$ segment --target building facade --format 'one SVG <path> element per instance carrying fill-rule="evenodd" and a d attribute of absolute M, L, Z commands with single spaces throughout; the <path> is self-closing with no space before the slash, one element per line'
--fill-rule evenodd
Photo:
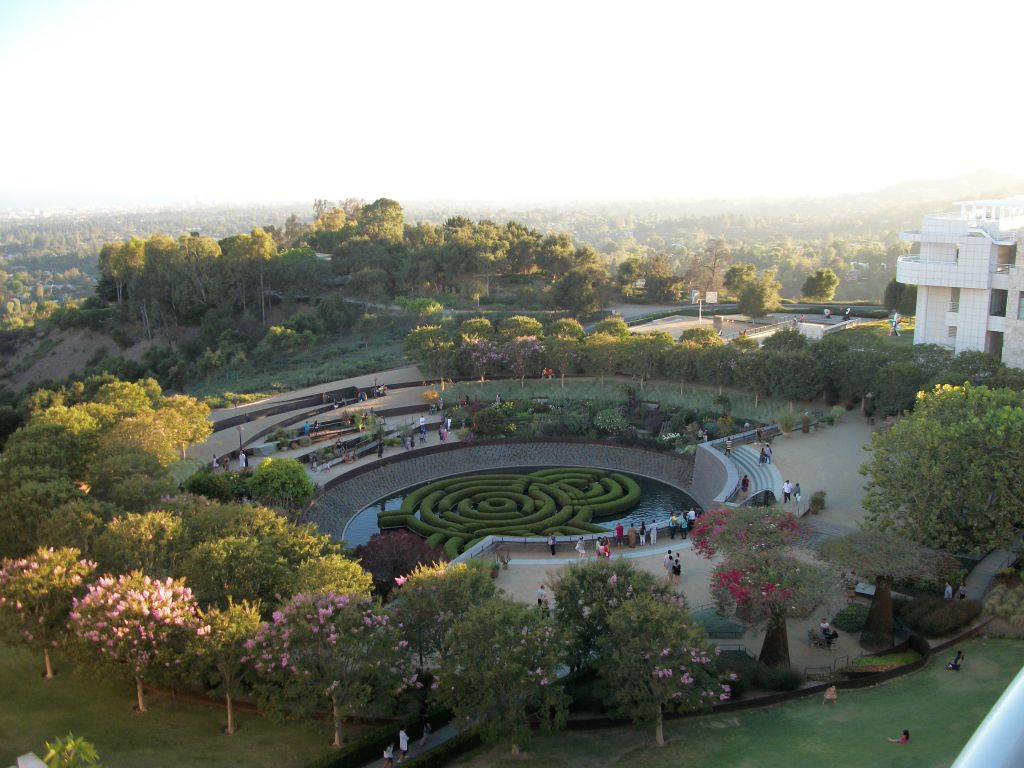
<path fill-rule="evenodd" d="M 924 216 L 921 229 L 903 232 L 900 238 L 913 244 L 910 254 L 897 260 L 897 279 L 900 283 L 918 285 L 914 342 L 943 345 L 959 353 L 970 350 L 991 352 L 1009 366 L 1024 368 L 1024 205 L 1024 197 L 958 202 L 959 212 Z"/>

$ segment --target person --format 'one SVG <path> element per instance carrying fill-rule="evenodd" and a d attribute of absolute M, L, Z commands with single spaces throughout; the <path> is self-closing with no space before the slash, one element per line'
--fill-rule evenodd
<path fill-rule="evenodd" d="M 309 420 L 305 421 L 303 427 L 303 431 L 304 435 L 308 436 L 310 432 L 310 425 L 308 421 Z"/>
<path fill-rule="evenodd" d="M 421 717 L 421 724 L 422 736 L 418 746 L 422 747 L 425 745 L 432 731 L 430 720 L 425 711 Z"/>
<path fill-rule="evenodd" d="M 830 624 L 824 616 L 821 620 L 819 627 L 821 632 L 823 636 L 828 637 L 831 632 L 831 628 Z"/>
<path fill-rule="evenodd" d="M 966 655 L 960 650 L 958 650 L 952 662 L 949 663 L 946 667 L 947 670 L 956 671 L 960 671 L 962 665 Z"/>
<path fill-rule="evenodd" d="M 652 546 L 657 544 L 657 538 L 658 526 L 656 520 L 652 520 L 649 530 L 650 538 Z"/>
<path fill-rule="evenodd" d="M 384 768 L 393 768 L 394 763 L 393 760 L 394 744 L 390 744 L 385 747 L 383 752 L 384 764 L 383 762 Z"/>
<path fill-rule="evenodd" d="M 549 534 L 547 542 L 552 556 L 556 556 L 556 545 L 557 541 L 554 534 Z"/>
<path fill-rule="evenodd" d="M 687 539 L 688 532 L 689 526 L 689 519 L 688 515 L 682 518 L 680 523 L 681 537 L 683 540 Z"/>
<path fill-rule="evenodd" d="M 891 738 L 887 738 L 890 743 L 904 744 L 908 744 L 910 739 L 909 732 L 907 729 L 904 729 L 898 739 Z"/>
<path fill-rule="evenodd" d="M 496 396 L 495 400 L 495 404 L 500 405 L 502 402 L 502 398 L 500 393 L 497 393 Z"/>
<path fill-rule="evenodd" d="M 782 488 L 784 499 L 784 503 L 788 503 L 792 497 L 793 487 L 788 479 L 784 481 Z"/>
<path fill-rule="evenodd" d="M 314 433 L 318 431 L 319 427 L 319 423 L 318 419 L 315 419 L 313 424 L 311 430 Z"/>
<path fill-rule="evenodd" d="M 747 474 L 744 474 L 741 480 L 740 485 L 742 496 L 744 499 L 748 497 L 749 493 L 750 484 L 750 480 Z"/>
<path fill-rule="evenodd" d="M 765 456 L 765 464 L 771 464 L 772 460 L 773 450 L 770 444 L 765 446 L 764 450 Z"/>
<path fill-rule="evenodd" d="M 220 466 L 219 460 L 217 455 L 215 452 L 212 456 L 212 472 L 216 473 Z"/>
<path fill-rule="evenodd" d="M 760 450 L 759 457 L 759 463 L 763 464 L 767 464 L 767 458 L 766 447 L 762 446 Z"/>
<path fill-rule="evenodd" d="M 755 430 L 756 440 L 758 444 L 763 443 L 763 429 L 759 427 Z"/>
<path fill-rule="evenodd" d="M 831 317 L 831 309 L 827 307 L 822 311 L 826 320 L 830 319 Z"/>
<path fill-rule="evenodd" d="M 635 525 L 631 522 L 630 526 L 627 532 L 628 544 L 629 548 L 636 548 L 637 542 L 638 533 Z"/>
<path fill-rule="evenodd" d="M 725 445 L 725 456 L 731 456 L 733 447 L 733 441 L 730 435 L 729 437 L 726 438 Z"/>
<path fill-rule="evenodd" d="M 421 415 L 418 420 L 418 426 L 421 428 L 425 427 L 426 423 L 426 421 L 425 416 Z"/>
<path fill-rule="evenodd" d="M 621 522 L 618 522 L 615 528 L 615 532 L 616 544 L 617 548 L 621 550 L 623 545 L 624 532 L 624 528 Z"/>
<path fill-rule="evenodd" d="M 247 468 L 247 456 L 245 452 L 241 451 L 239 455 L 239 467 L 241 471 Z"/>
<path fill-rule="evenodd" d="M 663 568 L 665 569 L 667 577 L 670 582 L 672 581 L 672 577 L 673 559 L 672 550 L 669 550 L 663 559 Z"/>
<path fill-rule="evenodd" d="M 681 565 L 678 556 L 676 556 L 673 561 L 672 574 L 674 579 L 677 584 L 681 583 Z"/>
<path fill-rule="evenodd" d="M 953 598 L 953 588 L 948 579 L 945 584 L 943 597 L 945 601 L 946 600 L 951 601 Z"/>
<path fill-rule="evenodd" d="M 678 525 L 678 517 L 677 513 L 673 511 L 670 517 L 670 539 L 674 540 L 675 538 Z"/>
<path fill-rule="evenodd" d="M 823 700 L 823 704 L 832 703 L 837 703 L 838 693 L 837 689 L 835 685 L 831 685 L 826 689 Z"/>
<path fill-rule="evenodd" d="M 399 746 L 400 754 L 399 763 L 404 762 L 408 754 L 409 746 L 409 740 L 408 735 L 404 727 L 399 730 Z"/>
<path fill-rule="evenodd" d="M 801 489 L 798 481 L 794 486 L 793 490 L 794 498 L 798 504 L 801 500 Z"/>
<path fill-rule="evenodd" d="M 575 547 L 578 554 L 578 560 L 585 560 L 586 556 L 586 552 L 585 543 L 583 537 L 579 537 Z"/>
<path fill-rule="evenodd" d="M 967 590 L 965 582 L 961 581 L 958 591 L 958 600 L 965 600 L 967 597 Z"/>
<path fill-rule="evenodd" d="M 847 307 L 844 312 L 844 313 L 843 317 L 844 321 L 849 321 L 851 317 L 851 311 L 852 311 L 850 307 Z"/>
<path fill-rule="evenodd" d="M 695 509 L 691 508 L 686 514 L 686 518 L 688 522 L 689 527 L 692 528 L 695 524 L 697 517 L 697 513 Z"/>
<path fill-rule="evenodd" d="M 421 445 L 425 444 L 426 440 L 427 429 L 425 424 L 421 425 L 419 431 L 420 439 L 419 441 Z"/>
<path fill-rule="evenodd" d="M 382 458 L 384 453 L 384 446 L 383 437 L 378 440 L 377 450 L 377 454 L 378 458 Z"/>
<path fill-rule="evenodd" d="M 646 526 L 645 521 L 641 521 L 641 524 L 639 530 L 639 543 L 641 547 L 646 546 L 647 544 L 647 530 Z"/>
<path fill-rule="evenodd" d="M 537 605 L 542 608 L 543 608 L 547 600 L 547 594 L 545 588 L 542 583 L 537 590 Z"/>

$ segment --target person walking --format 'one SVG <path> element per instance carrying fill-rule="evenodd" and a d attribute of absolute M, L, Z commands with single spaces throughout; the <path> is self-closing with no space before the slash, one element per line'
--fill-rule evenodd
<path fill-rule="evenodd" d="M 382 458 L 384 454 L 384 442 L 382 437 L 378 441 L 377 450 L 377 454 L 378 458 Z"/>
<path fill-rule="evenodd" d="M 749 476 L 746 474 L 744 474 L 740 482 L 741 493 L 743 500 L 747 498 L 749 494 L 750 482 Z"/>
<path fill-rule="evenodd" d="M 556 556 L 556 545 L 557 541 L 555 535 L 553 534 L 549 534 L 547 542 L 552 556 Z"/>
<path fill-rule="evenodd" d="M 537 606 L 543 608 L 547 600 L 547 594 L 545 588 L 542 583 L 537 590 Z"/>
<path fill-rule="evenodd" d="M 403 726 L 399 732 L 399 750 L 400 752 L 399 763 L 404 762 L 408 754 L 409 746 L 409 737 Z"/>
<path fill-rule="evenodd" d="M 681 583 L 681 566 L 680 561 L 678 555 L 673 559 L 672 574 L 674 580 L 677 585 Z"/>
<path fill-rule="evenodd" d="M 790 502 L 792 497 L 793 487 L 788 479 L 784 481 L 782 488 L 784 500 L 784 504 Z"/>
<path fill-rule="evenodd" d="M 393 743 L 386 746 L 383 751 L 383 757 L 384 761 L 383 764 L 384 768 L 393 768 L 394 764 L 393 759 L 394 745 Z"/>
<path fill-rule="evenodd" d="M 765 460 L 765 464 L 771 464 L 772 460 L 773 450 L 769 443 L 764 450 L 766 459 Z"/>
<path fill-rule="evenodd" d="M 726 456 L 728 457 L 732 455 L 733 445 L 733 441 L 731 436 L 726 438 L 724 451 Z"/>
<path fill-rule="evenodd" d="M 580 536 L 577 542 L 575 548 L 578 554 L 578 560 L 586 560 L 586 549 L 584 539 Z"/>
<path fill-rule="evenodd" d="M 953 597 L 953 588 L 947 579 L 945 584 L 943 596 L 944 600 L 952 601 Z"/>
<path fill-rule="evenodd" d="M 760 450 L 759 457 L 759 463 L 763 464 L 767 463 L 767 458 L 766 447 L 762 446 Z"/>
<path fill-rule="evenodd" d="M 795 499 L 798 504 L 801 500 L 801 490 L 799 482 L 796 482 L 793 488 L 793 494 Z"/>
<path fill-rule="evenodd" d="M 649 530 L 652 547 L 657 544 L 657 538 L 658 526 L 656 520 L 652 520 Z"/>
<path fill-rule="evenodd" d="M 239 469 L 244 471 L 247 467 L 247 456 L 244 451 L 240 451 L 239 456 Z"/>
<path fill-rule="evenodd" d="M 667 579 L 671 582 L 672 578 L 673 559 L 672 550 L 669 550 L 663 559 L 663 567 L 666 572 Z"/>
<path fill-rule="evenodd" d="M 688 517 L 683 517 L 681 521 L 681 536 L 683 540 L 687 539 L 688 534 L 689 522 Z"/>
<path fill-rule="evenodd" d="M 958 591 L 958 600 L 965 600 L 967 597 L 967 588 L 965 582 L 961 581 Z"/>
<path fill-rule="evenodd" d="M 425 746 L 432 731 L 432 726 L 428 716 L 425 711 L 421 716 L 421 724 L 422 736 L 419 742 L 419 746 L 421 747 Z"/>

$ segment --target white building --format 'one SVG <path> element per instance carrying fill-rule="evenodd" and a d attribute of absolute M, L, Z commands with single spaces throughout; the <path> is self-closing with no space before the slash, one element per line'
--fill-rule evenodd
<path fill-rule="evenodd" d="M 959 213 L 925 215 L 921 229 L 903 232 L 900 238 L 913 243 L 912 252 L 897 262 L 897 281 L 918 286 L 914 342 L 944 345 L 958 353 L 969 350 L 989 351 L 1008 365 L 1024 368 L 1024 204 L 1024 196 L 1010 199 L 957 202 Z"/>

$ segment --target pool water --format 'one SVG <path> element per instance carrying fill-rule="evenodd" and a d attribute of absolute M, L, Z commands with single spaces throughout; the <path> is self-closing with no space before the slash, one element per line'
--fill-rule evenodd
<path fill-rule="evenodd" d="M 672 513 L 684 512 L 691 508 L 700 509 L 689 495 L 674 487 L 652 479 L 630 473 L 621 472 L 637 482 L 643 493 L 639 505 L 625 514 L 592 521 L 612 532 L 619 521 L 627 528 L 633 522 L 639 529 L 640 522 L 645 521 L 649 525 L 656 521 L 660 530 L 665 533 Z M 377 524 L 377 514 L 382 511 L 398 511 L 407 495 L 426 483 L 422 483 L 379 500 L 363 509 L 348 523 L 343 532 L 343 538 L 351 548 L 365 543 L 380 530 Z M 504 470 L 486 470 L 455 475 L 450 477 L 467 477 L 476 474 L 525 474 L 550 467 L 517 467 Z M 432 478 L 429 482 L 434 482 L 442 478 Z"/>

